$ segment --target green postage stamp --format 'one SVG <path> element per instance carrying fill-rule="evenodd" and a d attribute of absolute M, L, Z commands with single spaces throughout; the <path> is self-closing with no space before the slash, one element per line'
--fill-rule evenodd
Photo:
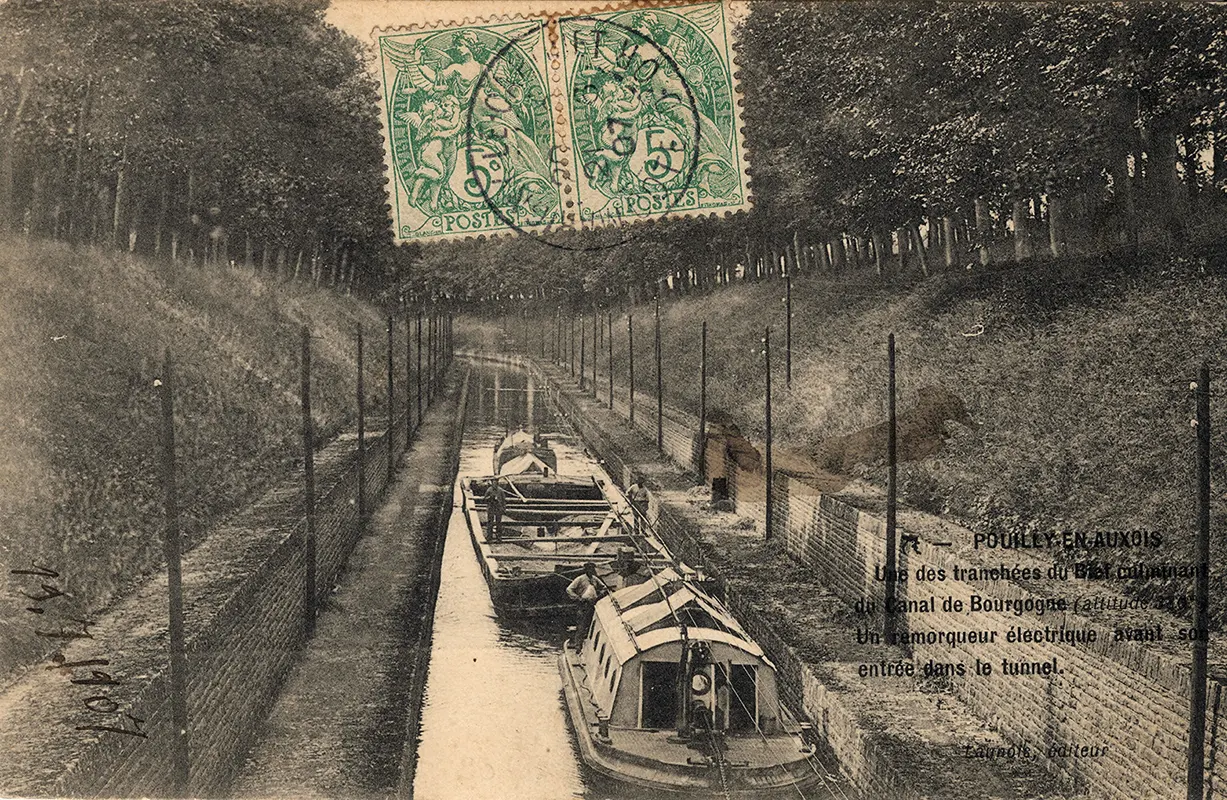
<path fill-rule="evenodd" d="M 387 159 L 391 172 L 389 190 L 397 239 L 407 241 L 495 232 L 514 229 L 533 230 L 563 223 L 556 126 L 553 120 L 546 68 L 548 61 L 545 25 L 541 19 L 516 23 L 483 25 L 379 36 Z"/>
<path fill-rule="evenodd" d="M 411 241 L 594 226 L 747 209 L 750 203 L 727 6 L 722 1 L 690 5 L 666 6 L 433 27 L 428 30 L 382 30 L 375 32 L 380 62 L 390 202 L 398 241 Z"/>

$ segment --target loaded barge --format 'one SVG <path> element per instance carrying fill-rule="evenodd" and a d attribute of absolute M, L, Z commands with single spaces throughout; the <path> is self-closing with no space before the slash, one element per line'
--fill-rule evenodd
<path fill-rule="evenodd" d="M 635 522 L 620 498 L 596 475 L 558 475 L 556 455 L 543 452 L 538 439 L 514 433 L 503 440 L 494 457 L 495 474 L 461 479 L 462 506 L 473 546 L 497 613 L 510 618 L 562 616 L 574 612 L 575 604 L 566 594 L 567 585 L 591 562 L 604 582 L 614 586 L 626 583 L 628 575 L 668 567 L 674 561 L 664 544 L 642 525 Z"/>

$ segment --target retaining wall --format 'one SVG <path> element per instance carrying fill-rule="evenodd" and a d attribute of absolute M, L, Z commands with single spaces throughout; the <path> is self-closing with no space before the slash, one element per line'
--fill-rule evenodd
<path fill-rule="evenodd" d="M 1011 560 L 1009 553 L 970 550 L 971 532 L 942 523 L 958 540 L 950 550 L 933 546 L 934 537 L 901 521 L 900 529 L 921 537 L 920 553 L 901 550 L 899 566 L 913 576 L 918 568 L 946 569 L 946 581 L 909 581 L 899 587 L 901 600 L 934 600 L 934 611 L 903 614 L 899 624 L 904 631 L 998 631 L 994 643 L 965 646 L 915 645 L 913 662 L 964 662 L 969 670 L 978 658 L 993 665 L 993 674 L 954 677 L 954 692 L 1012 744 L 1029 746 L 1064 783 L 1098 797 L 1183 797 L 1188 739 L 1190 644 L 1170 641 L 1156 643 L 1113 640 L 1115 626 L 1159 624 L 1173 633 L 1189 624 L 1155 610 L 1121 615 L 1109 612 L 1092 617 L 1070 612 L 1050 612 L 1043 616 L 942 610 L 944 599 L 960 600 L 966 610 L 972 596 L 1014 600 L 1069 596 L 1120 597 L 1110 589 L 1071 581 L 955 581 L 952 567 L 993 566 Z M 771 491 L 776 511 L 773 532 L 794 559 L 810 567 L 848 605 L 869 599 L 882 607 L 884 581 L 875 578 L 875 569 L 884 566 L 886 529 L 883 517 L 816 489 L 795 477 L 777 472 Z M 837 755 L 862 787 L 872 790 L 882 778 L 849 709 L 772 633 L 771 625 L 735 596 L 725 599 L 781 667 L 785 694 L 821 726 Z M 761 532 L 764 528 L 766 479 L 761 462 L 753 469 L 740 466 L 725 438 L 713 436 L 700 443 L 697 418 L 666 406 L 662 426 L 663 451 L 679 466 L 696 476 L 700 472 L 699 453 L 705 451 L 707 476 L 725 476 L 738 513 L 753 518 Z M 622 478 L 631 472 L 595 425 L 587 424 L 566 391 L 557 391 L 560 402 L 585 439 L 611 466 L 611 474 Z M 1093 644 L 1009 643 L 1005 636 L 1010 627 L 1094 630 L 1097 638 Z M 1222 714 L 1209 713 L 1207 719 L 1207 782 L 1222 787 L 1227 780 L 1227 758 L 1217 756 L 1227 730 Z M 664 515 L 660 526 L 682 558 L 701 564 L 702 553 L 687 534 L 677 539 L 684 526 Z M 1211 704 L 1227 680 L 1227 656 L 1221 636 L 1211 639 Z M 655 399 L 636 395 L 634 428 L 654 442 L 657 432 Z M 1049 675 L 1005 676 L 1000 662 L 1044 662 L 1056 657 L 1060 672 Z M 1106 753 L 1092 757 L 1065 755 L 1056 747 L 1106 746 Z M 617 386 L 612 410 L 629 418 L 629 397 Z M 866 615 L 866 628 L 880 629 L 880 616 Z M 598 400 L 608 404 L 608 384 L 599 384 Z M 1030 559 L 1025 565 L 1052 564 L 1049 560 Z"/>

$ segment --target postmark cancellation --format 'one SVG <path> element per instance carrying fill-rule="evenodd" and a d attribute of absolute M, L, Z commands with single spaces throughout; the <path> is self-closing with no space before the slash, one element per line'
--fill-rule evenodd
<path fill-rule="evenodd" d="M 404 242 L 584 227 L 749 209 L 750 199 L 727 1 L 688 5 L 612 8 L 593 13 L 445 23 L 426 29 L 379 29 L 375 33 L 380 73 L 389 197 L 397 239 Z"/>

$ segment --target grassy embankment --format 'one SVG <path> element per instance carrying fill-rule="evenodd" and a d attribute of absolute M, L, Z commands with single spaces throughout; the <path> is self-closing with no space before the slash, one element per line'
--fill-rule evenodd
<path fill-rule="evenodd" d="M 271 482 L 295 470 L 300 453 L 299 365 L 300 325 L 309 324 L 313 338 L 313 412 L 318 438 L 326 440 L 352 421 L 356 409 L 354 328 L 360 320 L 368 332 L 367 407 L 383 413 L 382 321 L 378 311 L 356 300 L 309 288 L 267 284 L 244 270 L 208 270 L 128 260 L 125 256 L 46 243 L 7 242 L 0 249 L 0 467 L 0 565 L 7 581 L 0 606 L 0 683 L 11 668 L 41 657 L 48 641 L 33 635 L 36 620 L 18 589 L 30 590 L 29 579 L 14 579 L 8 572 L 38 562 L 62 573 L 56 584 L 71 593 L 66 602 L 83 618 L 97 613 L 136 581 L 162 566 L 163 497 L 158 478 L 160 403 L 153 381 L 160 375 L 163 349 L 171 348 L 175 362 L 178 473 L 184 546 L 199 542 L 210 526 L 258 496 Z"/>
<path fill-rule="evenodd" d="M 900 412 L 909 412 L 926 393 L 939 413 L 901 425 L 901 501 L 915 508 L 948 515 L 978 530 L 1008 531 L 1157 529 L 1166 535 L 1163 549 L 1111 553 L 1111 561 L 1191 561 L 1191 533 L 1195 517 L 1193 396 L 1188 387 L 1204 357 L 1215 371 L 1227 363 L 1227 306 L 1223 278 L 1198 260 L 1149 260 L 1131 264 L 1079 263 L 937 276 L 908 290 L 875 286 L 867 275 L 860 285 L 835 286 L 828 277 L 803 277 L 794 283 L 792 389 L 784 388 L 784 282 L 763 282 L 665 302 L 661 312 L 666 402 L 697 414 L 700 321 L 709 322 L 709 418 L 736 423 L 748 437 L 762 439 L 764 386 L 761 338 L 768 324 L 772 330 L 777 468 L 818 467 L 885 485 L 885 438 L 878 425 L 886 419 L 887 333 L 896 333 Z M 634 307 L 636 384 L 648 406 L 655 387 L 651 304 Z M 614 321 L 615 376 L 626 382 L 626 315 Z M 1213 467 L 1218 476 L 1227 464 L 1222 405 L 1216 401 Z M 1188 587 L 1181 581 L 1154 581 L 1137 589 L 1150 598 L 1182 595 Z M 1227 556 L 1218 548 L 1211 580 L 1227 580 Z M 1216 598 L 1213 612 L 1219 627 L 1227 620 L 1227 598 Z M 1223 522 L 1224 505 L 1216 499 L 1215 524 Z M 967 416 L 953 413 L 960 399 Z"/>

